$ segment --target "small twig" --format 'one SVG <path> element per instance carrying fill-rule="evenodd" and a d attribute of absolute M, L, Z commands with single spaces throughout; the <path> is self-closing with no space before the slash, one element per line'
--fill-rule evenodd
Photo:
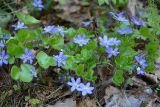
<path fill-rule="evenodd" d="M 62 84 L 59 88 L 54 91 L 49 95 L 45 98 L 50 99 L 51 99 L 55 93 L 59 91 L 59 90 L 63 88 L 63 86 Z"/>

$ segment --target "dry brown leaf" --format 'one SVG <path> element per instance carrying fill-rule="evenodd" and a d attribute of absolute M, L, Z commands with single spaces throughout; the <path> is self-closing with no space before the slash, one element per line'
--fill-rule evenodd
<path fill-rule="evenodd" d="M 88 97 L 86 98 L 81 101 L 77 102 L 76 107 L 98 107 L 96 103 L 95 99 L 92 99 Z"/>
<path fill-rule="evenodd" d="M 107 100 L 114 94 L 120 93 L 119 89 L 115 88 L 117 87 L 110 86 L 105 89 L 105 94 L 104 99 Z"/>

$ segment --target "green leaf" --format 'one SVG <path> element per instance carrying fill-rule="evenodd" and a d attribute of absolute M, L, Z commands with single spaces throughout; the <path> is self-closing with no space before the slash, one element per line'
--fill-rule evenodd
<path fill-rule="evenodd" d="M 112 80 L 114 84 L 118 85 L 119 86 L 124 82 L 123 71 L 124 70 L 117 70 L 114 75 Z"/>
<path fill-rule="evenodd" d="M 16 66 L 14 65 L 11 70 L 11 76 L 14 80 L 18 80 L 20 75 L 20 69 Z"/>
<path fill-rule="evenodd" d="M 42 51 L 38 53 L 36 57 L 37 60 L 39 64 L 42 68 L 46 69 L 50 66 L 56 66 L 56 62 L 54 61 L 53 57 L 48 56 L 47 54 Z"/>
<path fill-rule="evenodd" d="M 40 23 L 40 21 L 29 15 L 23 14 L 25 13 L 17 12 L 16 15 L 21 22 L 23 22 L 28 25 Z"/>
<path fill-rule="evenodd" d="M 80 64 L 80 65 L 75 66 L 75 70 L 77 75 L 80 76 L 84 77 L 83 76 L 85 75 L 84 68 L 84 64 Z"/>
<path fill-rule="evenodd" d="M 109 0 L 98 0 L 99 5 L 105 4 L 103 3 L 109 4 Z"/>
<path fill-rule="evenodd" d="M 66 63 L 67 64 L 63 65 L 63 68 L 67 69 L 74 70 L 75 66 L 75 61 L 74 56 L 71 56 L 67 55 Z"/>
<path fill-rule="evenodd" d="M 26 64 L 22 64 L 21 66 L 20 79 L 22 82 L 31 82 L 33 78 L 32 73 L 29 71 L 34 67 L 32 65 Z"/>
<path fill-rule="evenodd" d="M 14 64 L 15 60 L 15 58 L 13 57 L 9 57 L 8 60 L 9 64 Z"/>
<path fill-rule="evenodd" d="M 55 37 L 51 38 L 50 44 L 52 47 L 53 48 L 59 50 L 61 50 L 63 48 L 64 44 L 64 38 L 63 40 L 62 36 L 57 36 L 59 37 Z"/>
<path fill-rule="evenodd" d="M 18 41 L 14 38 L 15 39 L 10 39 L 7 44 L 7 52 L 10 56 L 14 57 L 14 55 L 17 59 L 18 58 L 24 53 L 23 49 L 23 45 L 20 45 Z"/>
<path fill-rule="evenodd" d="M 36 37 L 34 33 L 35 32 L 28 31 L 30 30 L 22 29 L 18 31 L 17 37 L 18 41 L 22 42 L 23 44 L 24 42 L 25 41 L 30 41 L 36 39 Z"/>
<path fill-rule="evenodd" d="M 97 77 L 93 75 L 94 71 L 91 69 L 86 72 L 84 73 L 87 73 L 83 76 L 82 77 L 89 81 L 95 81 Z"/>

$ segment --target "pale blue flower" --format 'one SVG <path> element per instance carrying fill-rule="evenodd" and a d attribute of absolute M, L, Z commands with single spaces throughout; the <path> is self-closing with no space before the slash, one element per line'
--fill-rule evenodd
<path fill-rule="evenodd" d="M 3 64 L 8 64 L 7 58 L 8 60 L 9 56 L 10 55 L 5 54 L 5 51 L 3 50 L 0 55 L 0 66 L 4 65 L 2 64 L 5 63 Z"/>
<path fill-rule="evenodd" d="M 87 45 L 89 41 L 89 39 L 85 37 L 87 36 L 85 34 L 81 35 L 83 36 L 79 35 L 75 38 L 74 39 L 74 43 L 76 43 L 80 46 Z"/>
<path fill-rule="evenodd" d="M 116 38 L 110 38 L 109 41 L 111 46 L 116 45 L 114 46 L 118 46 L 121 42 L 121 40 L 119 40 Z"/>
<path fill-rule="evenodd" d="M 23 63 L 26 63 L 27 61 L 31 62 L 29 63 L 32 64 L 35 57 L 35 56 L 32 52 L 32 50 L 29 51 L 27 47 L 25 50 L 25 53 L 19 57 L 23 60 Z"/>
<path fill-rule="evenodd" d="M 37 77 L 37 71 L 36 73 L 35 67 L 32 67 L 30 70 L 31 74 L 32 72 L 33 77 Z"/>
<path fill-rule="evenodd" d="M 58 67 L 62 67 L 61 66 L 66 64 L 66 62 L 67 56 L 63 54 L 63 51 L 59 53 L 59 55 L 54 56 L 54 59 L 57 63 Z"/>
<path fill-rule="evenodd" d="M 55 32 L 61 34 L 62 37 L 66 36 L 64 35 L 64 31 L 65 32 L 63 28 L 63 27 L 58 26 L 58 28 L 57 26 Z"/>
<path fill-rule="evenodd" d="M 106 51 L 108 54 L 108 58 L 111 58 L 113 56 L 117 56 L 119 54 L 118 49 L 119 48 L 112 49 L 114 48 L 107 48 Z"/>
<path fill-rule="evenodd" d="M 14 30 L 25 29 L 29 27 L 25 26 L 23 22 L 20 22 L 18 21 L 17 25 L 12 25 L 13 28 L 14 26 Z"/>
<path fill-rule="evenodd" d="M 143 69 L 147 67 L 148 66 L 146 62 L 147 61 L 143 59 L 142 56 L 135 56 L 135 60 L 141 65 Z"/>
<path fill-rule="evenodd" d="M 110 13 L 113 17 L 114 19 L 122 22 L 128 22 L 128 20 L 125 16 L 123 12 L 117 13 L 118 14 L 111 12 Z"/>
<path fill-rule="evenodd" d="M 44 9 L 44 6 L 42 4 L 42 0 L 34 0 L 32 4 L 32 5 L 40 10 Z"/>
<path fill-rule="evenodd" d="M 3 42 L 1 39 L 0 44 L 0 48 L 4 48 L 5 46 L 4 40 Z"/>
<path fill-rule="evenodd" d="M 81 90 L 81 87 L 79 87 L 81 80 L 79 77 L 76 81 L 73 77 L 71 77 L 71 81 L 67 83 L 67 84 L 71 86 L 71 90 L 70 88 L 71 92 L 72 92 L 76 90 L 79 91 Z"/>
<path fill-rule="evenodd" d="M 91 21 L 83 21 L 82 23 L 84 27 L 87 27 L 91 25 Z"/>
<path fill-rule="evenodd" d="M 137 67 L 137 74 L 140 75 L 144 75 L 146 73 L 139 67 Z"/>
<path fill-rule="evenodd" d="M 105 47 L 108 48 L 109 46 L 113 46 L 113 44 L 107 36 L 103 36 L 103 38 L 101 37 L 99 37 L 100 43 L 100 45 Z"/>
<path fill-rule="evenodd" d="M 131 20 L 135 25 L 141 26 L 145 26 L 145 22 L 135 17 L 132 17 Z"/>
<path fill-rule="evenodd" d="M 55 26 L 47 26 L 44 28 L 44 32 L 42 33 L 47 33 L 52 34 L 57 30 Z"/>
<path fill-rule="evenodd" d="M 126 29 L 121 29 L 117 30 L 117 34 L 118 33 L 122 35 L 127 34 L 131 34 L 133 32 L 132 29 L 133 28 L 124 28 Z"/>
<path fill-rule="evenodd" d="M 92 94 L 94 89 L 94 87 L 90 86 L 90 85 L 89 81 L 85 86 L 82 82 L 79 86 L 79 91 L 81 91 L 83 96 L 86 96 L 88 94 Z"/>

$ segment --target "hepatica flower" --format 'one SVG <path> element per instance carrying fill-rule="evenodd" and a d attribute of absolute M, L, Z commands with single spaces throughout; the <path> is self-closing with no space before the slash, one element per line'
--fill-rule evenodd
<path fill-rule="evenodd" d="M 37 71 L 36 73 L 35 67 L 32 67 L 30 70 L 31 74 L 32 72 L 33 77 L 37 77 Z"/>
<path fill-rule="evenodd" d="M 80 46 L 87 45 L 87 44 L 89 41 L 89 39 L 85 37 L 87 36 L 85 34 L 81 35 L 83 36 L 79 35 L 75 38 L 73 39 L 74 41 L 74 43 L 76 43 Z"/>
<path fill-rule="evenodd" d="M 0 55 L 0 66 L 4 65 L 2 64 L 5 63 L 3 64 L 8 64 L 7 58 L 8 60 L 9 56 L 10 55 L 5 54 L 5 51 L 3 50 Z"/>
<path fill-rule="evenodd" d="M 137 67 L 137 74 L 140 75 L 144 75 L 146 73 L 139 67 Z"/>
<path fill-rule="evenodd" d="M 54 26 L 47 26 L 44 28 L 44 32 L 42 33 L 47 33 L 51 34 L 55 32 L 56 31 L 56 27 Z"/>
<path fill-rule="evenodd" d="M 29 27 L 25 26 L 23 22 L 20 22 L 18 21 L 17 25 L 12 25 L 13 28 L 14 26 L 14 30 L 25 29 Z"/>
<path fill-rule="evenodd" d="M 27 47 L 25 50 L 25 53 L 19 57 L 23 60 L 23 63 L 26 63 L 27 61 L 31 62 L 29 63 L 32 64 L 35 57 L 35 56 L 32 52 L 32 50 L 29 51 Z"/>
<path fill-rule="evenodd" d="M 146 59 L 145 61 L 142 57 L 143 56 L 135 56 L 135 60 L 141 65 L 143 69 L 146 67 L 147 67 Z"/>
<path fill-rule="evenodd" d="M 107 48 L 111 46 L 116 45 L 116 46 L 120 44 L 122 42 L 119 40 L 116 39 L 118 38 L 109 38 L 106 36 L 102 37 L 104 38 L 100 37 L 99 36 L 100 44 L 100 45 L 106 47 Z"/>
<path fill-rule="evenodd" d="M 113 56 L 117 56 L 119 54 L 118 49 L 119 48 L 112 49 L 114 48 L 109 48 L 105 51 L 108 53 L 108 58 L 111 58 Z"/>
<path fill-rule="evenodd" d="M 5 46 L 5 44 L 1 39 L 0 44 L 0 48 L 4 48 Z"/>
<path fill-rule="evenodd" d="M 135 25 L 141 26 L 145 26 L 145 22 L 135 17 L 132 17 L 131 20 Z"/>
<path fill-rule="evenodd" d="M 91 25 L 91 21 L 83 21 L 82 24 L 84 27 L 87 27 Z"/>
<path fill-rule="evenodd" d="M 60 66 L 65 65 L 67 57 L 67 56 L 63 54 L 63 51 L 59 53 L 59 55 L 54 56 L 54 60 L 57 62 L 58 67 L 62 67 Z"/>
<path fill-rule="evenodd" d="M 57 26 L 55 32 L 61 34 L 62 37 L 64 37 L 64 32 L 65 32 L 63 28 L 63 27 L 58 26 L 58 28 Z"/>
<path fill-rule="evenodd" d="M 128 22 L 128 21 L 125 16 L 123 12 L 117 13 L 118 14 L 111 12 L 110 13 L 113 17 L 115 20 L 123 22 Z"/>
<path fill-rule="evenodd" d="M 81 80 L 79 77 L 76 81 L 73 77 L 71 77 L 71 81 L 67 83 L 67 84 L 71 86 L 71 92 L 76 91 L 74 90 L 80 91 L 82 89 L 79 87 Z"/>
<path fill-rule="evenodd" d="M 100 37 L 99 36 L 100 44 L 101 46 L 105 46 L 107 48 L 110 46 L 114 45 L 113 44 L 107 36 L 102 37 L 104 38 Z"/>
<path fill-rule="evenodd" d="M 79 85 L 80 91 L 81 91 L 83 96 L 86 96 L 88 94 L 92 94 L 94 92 L 92 92 L 94 89 L 94 87 L 90 86 L 90 85 L 89 81 L 86 85 L 82 83 Z"/>
<path fill-rule="evenodd" d="M 2 38 L 4 40 L 5 40 L 9 39 L 9 35 L 5 34 L 4 34 Z"/>
<path fill-rule="evenodd" d="M 117 46 L 122 42 L 116 38 L 110 38 L 109 41 L 111 45 L 112 43 L 112 47 L 113 45 Z"/>
<path fill-rule="evenodd" d="M 40 10 L 41 10 L 45 7 L 42 5 L 42 0 L 34 0 L 32 4 L 32 5 Z"/>
<path fill-rule="evenodd" d="M 117 30 L 117 34 L 118 33 L 122 35 L 127 34 L 131 34 L 133 32 L 132 29 L 133 28 L 127 28 L 125 29 L 121 29 Z"/>

